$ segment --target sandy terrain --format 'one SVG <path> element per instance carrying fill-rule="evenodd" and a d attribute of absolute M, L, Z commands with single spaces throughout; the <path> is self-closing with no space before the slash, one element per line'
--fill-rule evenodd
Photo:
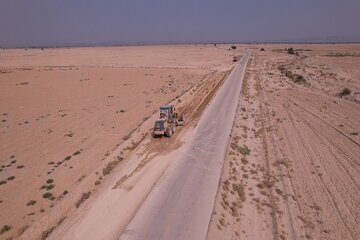
<path fill-rule="evenodd" d="M 299 56 L 287 54 L 283 49 L 290 46 L 278 45 L 264 45 L 265 51 L 253 50 L 253 59 L 250 63 L 244 83 L 226 159 L 208 234 L 208 239 L 360 239 L 360 233 L 360 188 L 360 104 L 360 45 L 296 45 L 294 49 L 302 49 L 307 51 L 299 51 Z M 287 70 L 303 76 L 305 80 L 295 83 L 288 73 L 286 77 L 278 68 L 282 64 Z M 340 97 L 338 93 L 345 87 L 351 89 L 351 94 Z"/>
<path fill-rule="evenodd" d="M 169 173 L 181 154 L 181 149 L 203 111 L 233 67 L 232 56 L 251 50 L 251 58 L 243 85 L 208 233 L 208 239 L 359 239 L 360 171 L 360 45 L 294 45 L 300 56 L 286 54 L 285 45 L 242 45 L 235 51 L 228 51 L 228 46 L 158 46 L 56 49 L 0 50 L 0 191 L 0 239 L 14 238 L 25 239 L 118 239 L 157 182 Z M 149 135 L 159 105 L 173 101 L 186 116 L 187 124 L 170 139 L 154 139 Z M 347 87 L 352 93 L 342 92 Z M 111 208 L 115 203 L 121 207 Z"/>
<path fill-rule="evenodd" d="M 173 100 L 182 105 L 182 111 L 186 113 L 189 120 L 197 118 L 208 102 L 207 96 L 212 94 L 232 66 L 232 57 L 237 51 L 228 51 L 228 46 L 199 46 L 162 46 L 50 49 L 32 49 L 0 50 L 0 111 L 1 115 L 0 130 L 0 160 L 1 164 L 0 181 L 0 213 L 1 239 L 14 238 L 34 239 L 45 238 L 53 231 L 54 227 L 67 222 L 67 218 L 75 212 L 82 209 L 81 205 L 91 195 L 96 195 L 109 173 L 117 164 L 120 171 L 132 163 L 137 170 L 135 162 L 129 163 L 135 153 L 131 154 L 142 139 L 151 144 L 152 153 L 166 150 L 166 143 L 154 142 L 149 135 L 158 107 Z"/>

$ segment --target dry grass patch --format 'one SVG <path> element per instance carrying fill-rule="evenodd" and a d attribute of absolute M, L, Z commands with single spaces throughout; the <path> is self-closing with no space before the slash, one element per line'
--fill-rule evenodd
<path fill-rule="evenodd" d="M 232 187 L 233 191 L 237 193 L 239 197 L 242 201 L 245 201 L 246 199 L 244 187 L 241 183 L 235 184 L 233 182 Z"/>
<path fill-rule="evenodd" d="M 231 145 L 231 147 L 232 149 L 237 151 L 243 155 L 243 156 L 250 155 L 251 150 L 245 145 L 243 146 L 239 146 L 236 142 L 232 142 Z"/>
<path fill-rule="evenodd" d="M 83 193 L 81 197 L 76 204 L 76 208 L 79 208 L 84 201 L 85 201 L 90 197 L 91 193 L 90 191 L 86 193 Z"/>
<path fill-rule="evenodd" d="M 25 225 L 23 226 L 19 229 L 17 233 L 18 233 L 18 236 L 22 235 L 30 226 L 31 225 Z"/>
<path fill-rule="evenodd" d="M 227 193 L 229 190 L 230 182 L 228 179 L 224 181 L 223 183 L 224 185 L 223 184 L 223 188 Z"/>
<path fill-rule="evenodd" d="M 51 227 L 45 231 L 43 231 L 41 236 L 41 240 L 45 240 L 55 229 L 57 227 L 53 226 Z"/>
<path fill-rule="evenodd" d="M 283 165 L 287 167 L 289 167 L 289 162 L 285 160 L 287 159 L 279 159 L 281 160 L 276 160 L 272 165 L 274 166 Z"/>
<path fill-rule="evenodd" d="M 117 156 L 116 159 L 110 162 L 103 168 L 102 173 L 103 171 L 103 176 L 105 176 L 111 173 L 111 172 L 123 159 L 123 157 L 119 156 Z"/>

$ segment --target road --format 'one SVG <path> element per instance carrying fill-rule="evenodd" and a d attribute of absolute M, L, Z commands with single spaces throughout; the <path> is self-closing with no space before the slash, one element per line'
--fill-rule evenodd
<path fill-rule="evenodd" d="M 241 59 L 222 87 L 206 109 L 195 129 L 195 135 L 191 143 L 187 149 L 167 175 L 158 182 L 135 216 L 120 237 L 121 240 L 153 239 L 205 239 L 207 234 L 208 227 L 213 208 L 229 138 L 235 115 L 245 70 L 249 57 L 249 53 L 246 53 Z"/>

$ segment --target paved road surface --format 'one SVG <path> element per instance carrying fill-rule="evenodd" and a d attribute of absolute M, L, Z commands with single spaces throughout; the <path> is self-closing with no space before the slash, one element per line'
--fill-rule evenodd
<path fill-rule="evenodd" d="M 123 240 L 158 239 L 194 239 L 198 240 L 206 238 L 209 223 L 211 216 L 221 174 L 225 153 L 236 111 L 246 65 L 250 54 L 246 53 L 241 59 L 220 90 L 203 114 L 196 128 L 196 132 L 192 142 L 174 168 L 170 170 L 166 177 L 160 180 L 119 239 Z"/>

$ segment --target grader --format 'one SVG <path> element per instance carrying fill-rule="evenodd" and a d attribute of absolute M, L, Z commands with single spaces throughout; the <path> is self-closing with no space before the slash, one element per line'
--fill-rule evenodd
<path fill-rule="evenodd" d="M 174 105 L 166 105 L 160 107 L 160 117 L 159 119 L 155 121 L 155 124 L 153 134 L 154 137 L 163 136 L 169 137 L 169 138 L 175 133 L 176 129 L 177 126 L 181 126 L 184 125 L 184 119 L 183 114 L 179 116 L 176 110 Z"/>

